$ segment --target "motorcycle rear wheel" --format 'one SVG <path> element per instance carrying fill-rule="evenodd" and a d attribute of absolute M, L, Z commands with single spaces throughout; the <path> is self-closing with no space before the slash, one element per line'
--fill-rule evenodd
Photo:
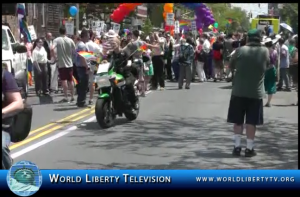
<path fill-rule="evenodd" d="M 139 98 L 137 98 L 137 102 L 136 100 L 138 107 L 135 111 L 134 113 L 130 112 L 124 112 L 124 114 L 127 120 L 132 121 L 136 119 L 137 119 L 139 113 L 140 107 L 140 103 Z"/>

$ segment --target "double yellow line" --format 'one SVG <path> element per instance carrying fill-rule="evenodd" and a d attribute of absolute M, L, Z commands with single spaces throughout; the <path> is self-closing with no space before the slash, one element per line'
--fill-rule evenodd
<path fill-rule="evenodd" d="M 39 132 L 41 132 L 39 134 L 32 136 L 34 137 L 29 137 L 24 140 L 18 143 L 14 144 L 9 147 L 11 151 L 12 150 L 15 149 L 32 141 L 42 137 L 52 132 L 64 127 L 69 124 L 73 123 L 77 121 L 93 114 L 94 114 L 94 108 L 96 107 L 91 107 L 93 108 L 88 108 L 73 114 L 62 119 L 53 123 L 48 124 L 44 126 L 34 130 L 29 133 L 29 136 L 30 136 Z"/>

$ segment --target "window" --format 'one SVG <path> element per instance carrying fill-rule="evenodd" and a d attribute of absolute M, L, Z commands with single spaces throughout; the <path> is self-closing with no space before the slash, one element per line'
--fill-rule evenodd
<path fill-rule="evenodd" d="M 7 50 L 9 50 L 9 44 L 6 32 L 3 28 L 2 31 L 2 49 Z"/>
<path fill-rule="evenodd" d="M 12 34 L 10 30 L 7 30 L 8 34 L 11 44 L 14 44 L 15 42 L 14 36 Z"/>

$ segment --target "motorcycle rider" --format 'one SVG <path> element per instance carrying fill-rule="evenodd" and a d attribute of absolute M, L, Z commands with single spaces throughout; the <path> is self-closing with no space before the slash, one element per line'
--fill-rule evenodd
<path fill-rule="evenodd" d="M 114 69 L 116 73 L 123 75 L 124 79 L 125 79 L 127 96 L 129 103 L 126 104 L 129 106 L 133 106 L 129 108 L 134 112 L 134 110 L 138 109 L 137 96 L 136 98 L 134 87 L 135 78 L 132 73 L 132 70 L 135 68 L 129 67 L 127 65 L 127 61 L 129 57 L 128 55 L 121 50 L 120 46 L 121 40 L 117 37 L 112 37 L 110 43 L 112 51 L 110 54 L 111 58 L 111 67 L 114 66 Z"/>

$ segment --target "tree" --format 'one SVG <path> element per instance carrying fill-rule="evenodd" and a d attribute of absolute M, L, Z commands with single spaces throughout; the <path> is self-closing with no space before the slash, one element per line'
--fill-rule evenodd
<path fill-rule="evenodd" d="M 164 4 L 162 3 L 163 4 L 152 3 L 148 3 L 147 5 L 148 15 L 153 26 L 156 27 L 161 27 L 161 23 L 165 22 L 164 21 L 163 16 L 163 8 Z"/>
<path fill-rule="evenodd" d="M 239 31 L 243 30 L 244 31 L 248 31 L 250 28 L 250 22 L 248 16 L 247 18 L 247 13 L 240 8 L 238 7 L 232 7 L 232 8 L 226 3 L 218 3 L 216 4 L 210 3 L 206 5 L 212 10 L 215 19 L 218 23 L 218 27 L 219 31 Z M 230 18 L 232 22 L 229 26 L 227 25 Z"/>
<path fill-rule="evenodd" d="M 281 19 L 281 21 L 289 25 L 293 28 L 294 32 L 294 33 L 298 33 L 298 3 L 285 3 L 287 4 L 283 4 L 283 8 L 279 10 L 280 15 Z"/>
<path fill-rule="evenodd" d="M 142 31 L 143 31 L 145 35 L 149 35 L 152 31 L 153 27 L 151 23 L 151 21 L 148 17 L 145 21 L 143 28 L 142 26 Z"/>

